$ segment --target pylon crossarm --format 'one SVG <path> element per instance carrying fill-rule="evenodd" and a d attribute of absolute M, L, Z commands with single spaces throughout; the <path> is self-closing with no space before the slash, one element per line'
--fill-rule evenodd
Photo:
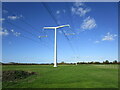
<path fill-rule="evenodd" d="M 70 27 L 69 23 L 68 25 L 63 25 L 56 27 L 59 28 L 66 27 Z"/>
<path fill-rule="evenodd" d="M 43 27 L 43 29 L 55 29 L 57 27 Z"/>

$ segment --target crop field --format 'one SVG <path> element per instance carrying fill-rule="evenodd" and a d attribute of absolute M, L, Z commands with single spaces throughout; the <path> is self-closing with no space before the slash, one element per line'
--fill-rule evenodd
<path fill-rule="evenodd" d="M 26 78 L 14 81 L 3 81 L 2 87 L 5 88 L 118 88 L 118 66 L 116 65 L 59 65 L 59 67 L 55 68 L 51 65 L 3 65 L 3 71 L 14 70 L 19 70 L 33 72 L 37 73 L 34 75 L 32 75 Z"/>

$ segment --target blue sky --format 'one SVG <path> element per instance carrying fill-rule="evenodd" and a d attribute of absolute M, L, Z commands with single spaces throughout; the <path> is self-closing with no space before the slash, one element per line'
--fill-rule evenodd
<path fill-rule="evenodd" d="M 35 2 L 37 3 L 30 2 L 18 3 L 14 3 L 10 2 L 12 3 L 2 3 L 3 9 L 2 18 L 0 19 L 3 23 L 3 25 L 1 29 L 0 34 L 3 38 L 2 40 L 3 47 L 2 52 L 3 50 L 3 62 L 7 62 L 38 63 L 53 63 L 54 48 L 54 30 L 43 30 L 43 27 L 48 26 L 57 26 L 56 21 L 55 23 L 54 18 L 56 19 L 58 24 L 61 25 L 69 24 L 72 28 L 65 27 L 62 29 L 58 29 L 57 32 L 57 43 L 58 62 L 64 61 L 65 62 L 75 62 L 79 61 L 80 62 L 85 61 L 83 62 L 94 61 L 99 61 L 101 62 L 106 60 L 107 59 L 110 61 L 117 60 L 118 58 L 118 7 L 118 3 L 106 2 L 102 3 L 94 2 L 88 2 L 84 3 L 78 2 L 75 3 L 71 2 L 56 2 L 58 3 L 52 2 L 43 3 Z M 49 7 L 49 10 L 45 9 Z"/>

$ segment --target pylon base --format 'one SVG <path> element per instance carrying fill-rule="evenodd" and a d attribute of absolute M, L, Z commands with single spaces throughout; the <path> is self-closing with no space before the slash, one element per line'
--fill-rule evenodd
<path fill-rule="evenodd" d="M 54 66 L 52 67 L 56 67 L 58 66 Z"/>

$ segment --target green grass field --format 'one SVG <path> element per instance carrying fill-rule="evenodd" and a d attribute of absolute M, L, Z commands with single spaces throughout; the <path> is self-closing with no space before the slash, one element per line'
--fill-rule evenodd
<path fill-rule="evenodd" d="M 5 65 L 4 67 L 3 65 L 3 70 L 19 70 L 30 71 L 37 72 L 37 75 L 34 75 L 29 77 L 22 80 L 22 79 L 18 81 L 12 82 L 3 82 L 3 88 L 118 88 L 118 70 L 117 65 L 76 65 L 59 65 L 59 67 L 55 68 L 51 65 Z"/>

